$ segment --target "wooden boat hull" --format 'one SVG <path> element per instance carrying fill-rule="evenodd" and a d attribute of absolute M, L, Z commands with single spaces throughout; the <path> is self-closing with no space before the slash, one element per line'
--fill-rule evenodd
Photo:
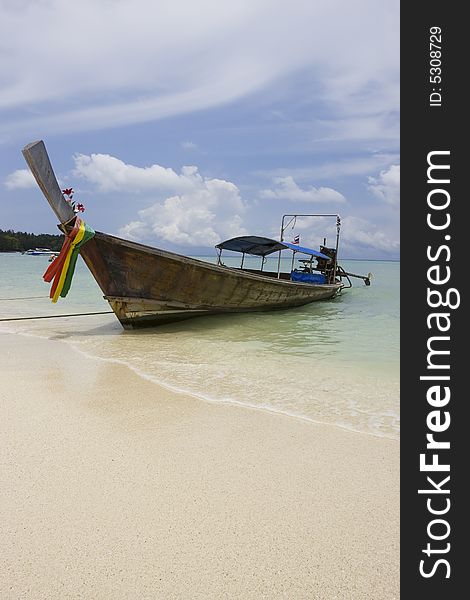
<path fill-rule="evenodd" d="M 153 326 L 205 315 L 238 312 L 267 311 L 304 305 L 316 301 L 334 297 L 342 287 L 341 283 L 329 284 L 302 284 L 223 266 L 219 266 L 97 232 L 95 236 L 81 250 L 82 256 L 120 322 L 125 329 Z"/>

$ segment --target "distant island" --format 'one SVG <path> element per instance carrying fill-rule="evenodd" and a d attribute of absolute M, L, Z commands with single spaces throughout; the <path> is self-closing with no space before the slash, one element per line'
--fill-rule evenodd
<path fill-rule="evenodd" d="M 35 234 L 24 232 L 16 232 L 12 230 L 5 230 L 0 229 L 0 252 L 23 252 L 29 249 L 39 247 L 44 248 L 48 248 L 55 251 L 60 251 L 64 239 L 62 235 L 44 234 Z"/>

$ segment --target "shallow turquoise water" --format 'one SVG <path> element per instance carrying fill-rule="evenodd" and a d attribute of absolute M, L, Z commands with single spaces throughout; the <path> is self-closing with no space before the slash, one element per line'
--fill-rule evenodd
<path fill-rule="evenodd" d="M 374 261 L 339 261 L 346 270 L 361 274 L 373 273 L 372 285 L 368 287 L 354 279 L 354 287 L 333 300 L 315 303 L 299 308 L 269 313 L 205 317 L 154 329 L 133 332 L 123 330 L 113 314 L 38 320 L 0 322 L 0 330 L 64 340 L 89 355 L 126 364 L 140 374 L 171 388 L 186 391 L 210 401 L 239 403 L 333 424 L 358 431 L 397 438 L 399 434 L 399 263 Z M 80 258 L 70 294 L 55 305 L 48 300 L 49 286 L 42 281 L 42 274 L 48 265 L 47 257 L 0 253 L 0 318 L 106 311 L 110 307 Z"/>

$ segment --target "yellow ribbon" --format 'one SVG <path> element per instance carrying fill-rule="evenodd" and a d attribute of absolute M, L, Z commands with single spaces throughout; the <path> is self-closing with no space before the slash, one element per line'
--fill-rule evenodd
<path fill-rule="evenodd" d="M 80 223 L 80 227 L 75 237 L 69 248 L 60 276 L 59 282 L 51 302 L 56 303 L 58 299 L 63 288 L 72 253 L 76 245 L 83 239 L 85 232 L 85 224 L 83 221 Z"/>

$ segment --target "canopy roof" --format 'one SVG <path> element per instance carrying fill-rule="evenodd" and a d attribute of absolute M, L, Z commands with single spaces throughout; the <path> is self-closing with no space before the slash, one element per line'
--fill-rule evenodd
<path fill-rule="evenodd" d="M 263 257 L 274 252 L 281 250 L 288 249 L 327 260 L 332 259 L 316 250 L 294 244 L 279 241 L 264 237 L 256 236 L 241 236 L 219 243 L 215 248 L 224 249 Z"/>

